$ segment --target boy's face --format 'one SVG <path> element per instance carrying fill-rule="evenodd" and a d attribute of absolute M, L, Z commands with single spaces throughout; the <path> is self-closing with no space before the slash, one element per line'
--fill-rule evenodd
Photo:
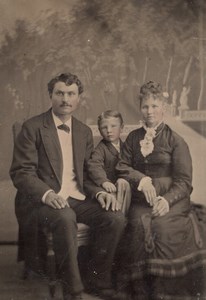
<path fill-rule="evenodd" d="M 101 121 L 99 128 L 100 133 L 105 140 L 113 143 L 117 143 L 118 142 L 123 129 L 123 125 L 121 125 L 119 118 L 111 117 L 107 118 L 106 118 Z"/>

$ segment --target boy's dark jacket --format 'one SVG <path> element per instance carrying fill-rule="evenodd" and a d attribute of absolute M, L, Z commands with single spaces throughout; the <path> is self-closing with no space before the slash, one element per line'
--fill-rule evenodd
<path fill-rule="evenodd" d="M 120 139 L 120 154 L 117 150 L 112 144 L 111 142 L 105 141 L 103 138 L 96 147 L 92 153 L 91 159 L 88 162 L 88 170 L 90 178 L 94 181 L 97 186 L 101 186 L 103 182 L 108 181 L 112 181 L 110 182 L 115 183 L 118 178 L 116 172 L 115 168 L 117 163 L 119 159 L 119 155 L 121 154 L 121 150 L 123 145 L 123 143 Z"/>

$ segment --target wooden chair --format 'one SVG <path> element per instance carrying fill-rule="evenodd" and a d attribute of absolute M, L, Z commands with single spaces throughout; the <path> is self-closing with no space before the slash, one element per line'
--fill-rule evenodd
<path fill-rule="evenodd" d="M 47 273 L 48 281 L 49 291 L 51 298 L 53 298 L 55 294 L 57 278 L 56 280 L 56 273 L 55 254 L 53 248 L 53 239 L 52 232 L 47 230 L 47 228 L 44 228 L 45 236 L 46 236 L 47 252 L 46 267 L 47 265 L 46 275 Z M 82 223 L 78 223 L 77 226 L 78 226 L 77 237 L 78 243 L 78 247 L 88 245 L 89 237 L 89 226 L 86 226 L 88 225 Z M 26 275 L 25 280 L 27 277 Z"/>

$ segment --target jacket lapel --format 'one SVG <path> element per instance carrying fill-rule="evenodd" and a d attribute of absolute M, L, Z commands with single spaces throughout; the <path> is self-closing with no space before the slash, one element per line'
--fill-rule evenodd
<path fill-rule="evenodd" d="M 82 174 L 83 174 L 82 170 L 84 161 L 85 153 L 85 141 L 84 143 L 85 137 L 85 133 L 82 126 L 80 126 L 80 123 L 76 118 L 72 117 L 72 136 L 73 154 L 74 166 L 76 177 L 77 175 L 77 180 L 79 183 L 82 182 Z"/>
<path fill-rule="evenodd" d="M 120 156 L 119 155 L 119 152 L 117 150 L 112 144 L 111 142 L 108 142 L 104 140 L 103 141 L 112 155 L 116 157 Z M 122 145 L 122 141 L 120 139 L 120 153 L 121 151 Z"/>
<path fill-rule="evenodd" d="M 43 126 L 40 130 L 42 139 L 46 153 L 48 157 L 49 161 L 58 180 L 60 185 L 61 185 L 62 179 L 63 165 L 62 154 L 59 140 L 56 127 L 55 126 L 52 115 L 51 110 L 49 110 L 45 115 L 44 121 L 43 122 Z"/>

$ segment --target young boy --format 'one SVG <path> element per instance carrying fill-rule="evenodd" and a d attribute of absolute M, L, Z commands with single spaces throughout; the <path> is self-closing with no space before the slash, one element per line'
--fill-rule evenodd
<path fill-rule="evenodd" d="M 119 203 L 119 207 L 125 214 L 130 204 L 130 186 L 128 182 L 121 178 L 118 179 L 115 169 L 117 163 L 119 159 L 119 155 L 121 151 L 123 143 L 120 138 L 120 134 L 122 133 L 124 125 L 122 115 L 117 111 L 111 110 L 107 110 L 99 115 L 98 120 L 98 128 L 103 139 L 99 143 L 94 150 L 88 163 L 88 169 L 89 175 L 96 185 L 104 188 L 107 192 L 112 193 L 116 196 Z"/>

